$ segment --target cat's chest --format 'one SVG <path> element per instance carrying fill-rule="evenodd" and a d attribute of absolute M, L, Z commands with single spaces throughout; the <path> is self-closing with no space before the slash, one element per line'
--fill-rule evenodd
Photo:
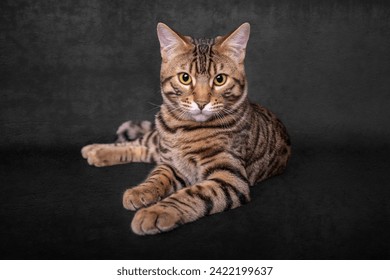
<path fill-rule="evenodd" d="M 188 143 L 179 137 L 177 136 L 175 137 L 168 137 L 161 139 L 160 144 L 160 148 L 161 158 L 162 162 L 168 164 L 173 167 L 181 174 L 192 184 L 196 183 L 199 179 L 201 175 L 197 167 L 200 163 L 198 162 L 196 157 L 191 156 L 191 148 L 197 143 Z"/>
<path fill-rule="evenodd" d="M 179 134 L 174 137 L 163 137 L 160 141 L 160 148 L 161 158 L 162 162 L 170 165 L 176 169 L 180 173 L 192 184 L 193 184 L 201 180 L 202 174 L 202 164 L 199 157 L 199 150 L 202 146 L 200 142 L 196 141 L 188 141 L 187 138 Z"/>

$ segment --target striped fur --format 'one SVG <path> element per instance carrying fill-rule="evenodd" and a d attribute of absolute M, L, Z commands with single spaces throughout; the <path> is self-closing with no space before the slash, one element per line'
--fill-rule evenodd
<path fill-rule="evenodd" d="M 250 201 L 250 186 L 284 171 L 291 153 L 290 142 L 285 128 L 275 115 L 262 106 L 250 103 L 247 97 L 247 83 L 244 68 L 245 49 L 249 34 L 249 24 L 244 24 L 227 36 L 210 39 L 194 39 L 180 35 L 165 25 L 160 23 L 158 29 L 162 57 L 161 74 L 161 90 L 163 102 L 155 120 L 155 128 L 149 123 L 126 122 L 118 130 L 118 142 L 113 144 L 95 144 L 84 147 L 81 152 L 91 165 L 104 166 L 132 162 L 153 162 L 158 163 L 143 183 L 126 191 L 123 196 L 123 204 L 126 209 L 137 211 L 130 226 L 137 235 L 152 234 L 171 230 L 181 224 L 194 221 L 204 216 L 235 208 Z"/>

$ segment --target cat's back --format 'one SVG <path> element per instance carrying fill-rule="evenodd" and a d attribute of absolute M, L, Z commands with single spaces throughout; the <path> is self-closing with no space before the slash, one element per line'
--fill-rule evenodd
<path fill-rule="evenodd" d="M 269 177 L 279 174 L 284 171 L 291 154 L 291 145 L 289 136 L 285 127 L 281 121 L 277 118 L 275 114 L 268 109 L 258 104 L 251 103 L 251 113 L 249 118 L 251 124 L 247 144 L 247 151 L 245 161 L 246 168 L 248 177 L 251 184 L 252 185 Z"/>

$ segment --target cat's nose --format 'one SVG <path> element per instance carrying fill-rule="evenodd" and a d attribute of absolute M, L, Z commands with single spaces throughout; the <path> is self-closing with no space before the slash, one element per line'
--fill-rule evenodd
<path fill-rule="evenodd" d="M 197 104 L 200 110 L 201 110 L 206 106 L 208 102 L 198 101 L 194 102 Z"/>

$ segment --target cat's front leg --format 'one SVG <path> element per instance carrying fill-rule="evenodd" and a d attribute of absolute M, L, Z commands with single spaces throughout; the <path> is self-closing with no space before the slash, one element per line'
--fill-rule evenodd
<path fill-rule="evenodd" d="M 249 185 L 245 176 L 237 169 L 233 167 L 223 168 L 215 171 L 205 180 L 198 184 L 181 190 L 169 196 L 156 204 L 138 211 L 134 217 L 131 226 L 134 233 L 141 235 L 154 234 L 171 230 L 182 224 L 194 221 L 204 216 L 232 209 L 246 203 L 250 200 L 249 189 Z"/>
<path fill-rule="evenodd" d="M 81 151 L 83 158 L 87 159 L 89 164 L 97 167 L 108 166 L 127 163 L 132 162 L 152 162 L 156 160 L 157 156 L 156 150 L 145 146 L 139 145 L 134 145 L 134 143 L 129 142 L 127 143 L 103 144 L 94 144 L 83 147 Z"/>
<path fill-rule="evenodd" d="M 157 202 L 180 189 L 188 185 L 188 183 L 184 177 L 176 170 L 172 167 L 165 164 L 161 164 L 154 168 L 145 181 L 136 187 L 131 188 L 125 191 L 123 195 L 123 205 L 125 209 L 132 210 L 136 210 L 140 208 L 145 207 Z"/>

